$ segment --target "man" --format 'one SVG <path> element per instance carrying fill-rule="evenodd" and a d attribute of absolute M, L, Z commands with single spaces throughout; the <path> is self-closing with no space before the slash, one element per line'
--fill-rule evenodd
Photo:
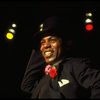
<path fill-rule="evenodd" d="M 40 32 L 38 32 L 34 35 L 36 43 L 36 50 L 33 50 L 32 55 L 29 62 L 21 85 L 21 89 L 31 94 L 31 98 L 50 99 L 64 98 L 69 99 L 74 98 L 72 99 L 83 98 L 100 98 L 100 70 L 99 70 L 94 67 L 89 59 L 84 57 L 73 57 L 73 55 L 71 55 L 73 47 L 73 39 L 74 41 L 72 34 L 69 34 L 65 35 L 64 32 L 66 32 L 65 23 L 65 18 L 64 21 L 62 17 L 49 17 L 40 27 Z"/>

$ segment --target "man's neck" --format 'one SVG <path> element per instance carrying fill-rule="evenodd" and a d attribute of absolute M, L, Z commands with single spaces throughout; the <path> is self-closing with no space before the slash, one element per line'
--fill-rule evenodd
<path fill-rule="evenodd" d="M 53 65 L 57 66 L 58 65 L 62 62 L 62 59 L 58 61 L 53 64 Z"/>
<path fill-rule="evenodd" d="M 59 60 L 58 60 L 54 62 L 50 63 L 50 65 L 54 65 L 55 66 L 60 65 L 58 64 L 62 62 L 62 59 L 61 59 Z"/>

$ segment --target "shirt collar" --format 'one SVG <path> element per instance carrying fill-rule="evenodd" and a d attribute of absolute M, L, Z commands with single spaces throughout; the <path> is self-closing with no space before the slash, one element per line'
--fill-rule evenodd
<path fill-rule="evenodd" d="M 62 59 L 53 64 L 54 66 L 58 66 L 62 61 Z"/>

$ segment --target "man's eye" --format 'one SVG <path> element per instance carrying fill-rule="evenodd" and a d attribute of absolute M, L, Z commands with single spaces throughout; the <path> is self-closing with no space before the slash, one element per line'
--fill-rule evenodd
<path fill-rule="evenodd" d="M 44 43 L 44 41 L 41 41 L 41 45 L 45 44 Z"/>
<path fill-rule="evenodd" d="M 39 41 L 42 43 L 45 41 L 43 40 Z"/>
<path fill-rule="evenodd" d="M 52 42 L 52 43 L 56 42 L 56 39 L 51 39 L 50 42 Z"/>

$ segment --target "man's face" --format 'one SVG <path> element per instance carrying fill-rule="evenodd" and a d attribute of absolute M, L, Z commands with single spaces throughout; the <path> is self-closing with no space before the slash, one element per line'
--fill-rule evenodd
<path fill-rule="evenodd" d="M 51 64 L 58 60 L 59 60 L 59 58 L 61 54 L 61 49 L 62 51 L 61 44 L 62 42 L 60 38 L 53 36 L 47 36 L 43 38 L 42 37 L 41 43 L 40 50 L 46 62 L 46 63 Z"/>

